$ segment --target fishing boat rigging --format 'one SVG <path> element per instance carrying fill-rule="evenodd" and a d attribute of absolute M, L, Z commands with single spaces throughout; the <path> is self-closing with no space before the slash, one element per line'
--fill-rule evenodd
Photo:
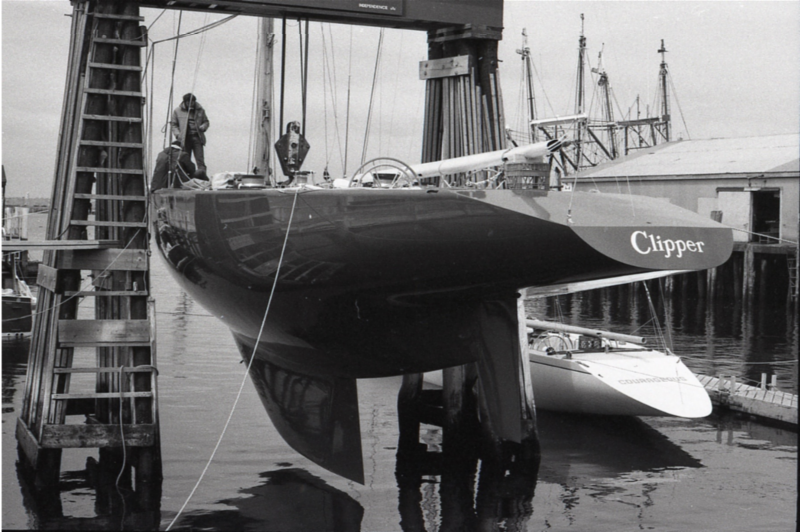
<path fill-rule="evenodd" d="M 671 100 L 678 104 L 673 82 L 665 59 L 666 50 L 663 38 L 658 52 L 661 56 L 656 94 L 643 117 L 638 94 L 631 107 L 623 111 L 616 99 L 610 80 L 610 76 L 603 63 L 604 44 L 599 52 L 596 66 L 589 65 L 587 42 L 584 26 L 585 18 L 581 14 L 581 29 L 578 41 L 578 62 L 576 74 L 574 104 L 569 115 L 558 115 L 551 109 L 554 116 L 546 117 L 536 110 L 531 75 L 533 68 L 527 34 L 523 31 L 523 48 L 517 51 L 523 58 L 523 82 L 528 103 L 527 110 L 528 121 L 525 135 L 539 134 L 549 139 L 569 134 L 573 140 L 569 148 L 561 151 L 555 160 L 559 176 L 569 175 L 628 154 L 635 150 L 674 140 L 672 130 Z M 591 100 L 587 106 L 586 91 L 587 64 L 589 74 L 593 75 L 595 80 Z M 687 137 L 688 131 L 684 119 L 683 124 Z"/>

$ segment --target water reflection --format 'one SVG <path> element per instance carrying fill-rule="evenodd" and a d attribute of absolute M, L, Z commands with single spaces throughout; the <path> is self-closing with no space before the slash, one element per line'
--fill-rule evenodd
<path fill-rule="evenodd" d="M 218 501 L 231 508 L 207 512 L 195 512 L 182 517 L 171 530 L 225 530 L 248 531 L 278 530 L 282 532 L 303 532 L 307 531 L 322 532 L 351 532 L 360 531 L 365 508 L 350 496 L 328 485 L 320 479 L 301 469 L 283 469 L 259 474 L 265 480 L 261 485 L 240 490 L 245 496 Z"/>
<path fill-rule="evenodd" d="M 159 530 L 160 520 L 161 482 L 132 489 L 130 477 L 123 476 L 117 486 L 120 464 L 114 460 L 88 458 L 85 470 L 62 472 L 57 486 L 36 487 L 34 471 L 29 468 L 24 460 L 17 460 L 17 476 L 24 508 L 29 520 L 28 525 L 32 530 Z"/>
<path fill-rule="evenodd" d="M 24 340 L 7 341 L 3 341 L 2 346 L 2 397 L 3 413 L 9 413 L 14 411 L 15 394 L 18 392 L 22 395 L 27 365 L 28 352 L 30 347 L 30 339 L 22 339 Z M 22 386 L 17 386 L 17 382 L 21 382 Z"/>
<path fill-rule="evenodd" d="M 506 446 L 498 454 L 482 452 L 480 456 L 465 457 L 462 450 L 441 451 L 441 429 L 428 430 L 421 435 L 428 448 L 438 452 L 398 453 L 395 472 L 399 493 L 400 526 L 404 532 L 416 532 L 436 530 L 525 530 L 537 508 L 535 493 L 537 483 L 560 485 L 561 492 L 558 498 L 566 515 L 576 510 L 580 502 L 579 492 L 590 485 L 593 496 L 602 498 L 621 490 L 619 483 L 624 482 L 626 491 L 635 490 L 645 501 L 656 488 L 664 471 L 702 468 L 701 462 L 640 419 L 631 417 L 583 416 L 538 412 L 539 442 L 528 446 Z M 646 476 L 648 480 L 635 489 L 636 476 Z"/>
<path fill-rule="evenodd" d="M 570 415 L 539 411 L 538 416 L 539 434 L 542 450 L 542 463 L 539 475 L 540 480 L 567 486 L 581 486 L 594 480 L 613 478 L 635 471 L 647 472 L 663 470 L 669 468 L 698 468 L 703 466 L 700 462 L 639 418 L 633 417 L 593 416 Z"/>
<path fill-rule="evenodd" d="M 477 456 L 464 456 L 463 451 L 398 453 L 395 474 L 398 486 L 400 526 L 404 532 L 422 532 L 428 530 L 454 530 L 465 532 L 483 530 L 524 531 L 534 511 L 533 501 L 541 456 L 536 441 L 521 445 L 508 444 L 492 453 L 484 453 L 480 461 Z"/>

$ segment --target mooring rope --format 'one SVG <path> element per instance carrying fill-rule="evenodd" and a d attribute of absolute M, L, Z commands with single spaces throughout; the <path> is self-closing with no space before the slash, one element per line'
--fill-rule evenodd
<path fill-rule="evenodd" d="M 168 532 L 177 521 L 192 498 L 208 470 L 217 452 L 226 433 L 240 398 L 252 365 L 256 357 L 256 353 L 266 322 L 277 284 L 284 258 L 294 213 L 296 208 L 297 199 L 299 194 L 302 189 L 299 188 L 294 191 L 294 196 L 282 249 L 275 273 L 273 284 L 259 331 L 253 347 L 253 350 L 237 394 L 227 419 L 215 446 L 201 474 L 186 500 L 166 529 Z"/>

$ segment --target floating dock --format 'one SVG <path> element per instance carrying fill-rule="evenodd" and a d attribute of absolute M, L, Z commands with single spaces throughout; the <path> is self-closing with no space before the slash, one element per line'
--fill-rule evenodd
<path fill-rule="evenodd" d="M 773 385 L 767 387 L 766 376 L 762 376 L 762 382 L 760 386 L 754 386 L 741 383 L 737 381 L 735 376 L 726 376 L 714 377 L 702 375 L 698 375 L 699 380 L 708 392 L 715 407 L 720 407 L 781 423 L 798 425 L 798 395 L 775 390 Z"/>

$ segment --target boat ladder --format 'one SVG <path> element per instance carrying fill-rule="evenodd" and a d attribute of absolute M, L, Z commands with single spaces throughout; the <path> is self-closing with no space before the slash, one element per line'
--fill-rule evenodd
<path fill-rule="evenodd" d="M 123 455 L 136 470 L 136 482 L 160 481 L 161 474 L 158 414 L 154 303 L 150 296 L 148 210 L 142 113 L 143 107 L 141 52 L 147 41 L 136 2 L 99 1 L 74 3 L 71 43 L 57 162 L 46 236 L 46 248 L 37 281 L 40 292 L 22 408 L 16 427 L 21 453 L 36 473 L 37 486 L 58 481 L 62 448 L 100 448 L 101 457 Z"/>

